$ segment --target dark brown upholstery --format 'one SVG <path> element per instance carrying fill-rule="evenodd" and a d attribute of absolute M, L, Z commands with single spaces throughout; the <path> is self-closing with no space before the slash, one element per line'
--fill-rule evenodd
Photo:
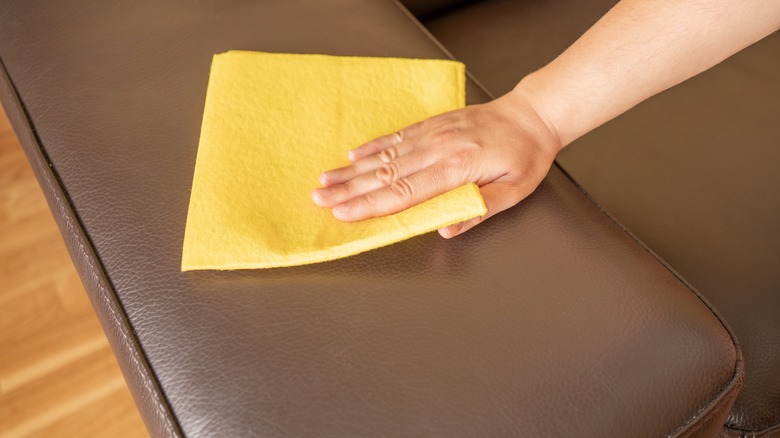
<path fill-rule="evenodd" d="M 438 15 L 446 13 L 475 0 L 404 0 L 402 3 L 411 13 L 420 19 L 428 19 L 433 18 Z"/>
<path fill-rule="evenodd" d="M 650 100 L 567 147 L 558 160 L 593 197 L 677 270 L 720 310 L 735 331 L 746 354 L 746 382 L 728 421 L 728 434 L 746 431 L 780 434 L 780 174 L 777 169 L 780 164 L 780 34 L 775 34 L 738 54 L 713 69 Z M 522 77 L 553 59 L 610 8 L 614 1 L 605 0 L 582 3 L 571 0 L 526 1 L 522 2 L 488 0 L 459 9 L 424 24 L 493 94 L 500 95 L 511 89 Z"/>
<path fill-rule="evenodd" d="M 296 268 L 226 272 L 179 272 L 181 245 L 211 54 L 231 49 L 408 57 L 444 57 L 442 50 L 399 4 L 387 1 L 135 1 L 78 0 L 59 5 L 41 0 L 5 1 L 0 12 L 0 97 L 38 177 L 150 432 L 156 436 L 707 436 L 718 434 L 740 387 L 743 372 L 741 352 L 721 320 L 692 289 L 603 212 L 556 166 L 534 196 L 466 235 L 447 241 L 433 234 L 343 260 Z M 487 95 L 472 83 L 467 90 L 470 102 L 486 101 Z"/>

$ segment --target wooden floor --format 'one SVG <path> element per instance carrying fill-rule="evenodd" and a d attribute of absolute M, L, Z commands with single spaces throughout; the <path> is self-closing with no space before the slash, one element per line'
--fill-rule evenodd
<path fill-rule="evenodd" d="M 148 435 L 67 252 L 44 197 L 4 112 L 0 108 L 0 437 L 143 437 Z"/>

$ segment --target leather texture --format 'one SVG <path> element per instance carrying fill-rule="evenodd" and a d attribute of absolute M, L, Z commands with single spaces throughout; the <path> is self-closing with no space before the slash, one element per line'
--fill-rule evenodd
<path fill-rule="evenodd" d="M 727 423 L 734 433 L 753 433 L 780 436 L 780 175 L 776 169 L 780 160 L 780 125 L 776 122 L 780 109 L 780 36 L 777 32 L 701 75 L 651 99 L 565 148 L 558 161 L 592 196 L 710 300 L 732 326 L 746 354 L 746 381 Z M 531 1 L 522 2 L 489 0 L 470 5 L 425 23 L 429 29 L 493 94 L 500 95 L 510 90 L 523 76 L 545 65 L 572 43 L 616 2 L 604 0 L 584 3 L 567 0 Z"/>
<path fill-rule="evenodd" d="M 531 198 L 466 235 L 448 241 L 431 234 L 343 260 L 289 269 L 229 272 L 179 272 L 181 246 L 211 54 L 231 49 L 374 56 L 445 57 L 443 50 L 398 4 L 386 1 L 155 1 L 79 0 L 60 6 L 40 0 L 6 1 L 0 13 L 0 57 L 3 67 L 0 97 L 48 197 L 69 248 L 148 427 L 153 436 L 712 436 L 718 433 L 740 387 L 743 374 L 741 351 L 723 322 L 691 288 L 595 204 L 556 166 Z M 473 104 L 490 98 L 471 82 L 466 94 Z"/>

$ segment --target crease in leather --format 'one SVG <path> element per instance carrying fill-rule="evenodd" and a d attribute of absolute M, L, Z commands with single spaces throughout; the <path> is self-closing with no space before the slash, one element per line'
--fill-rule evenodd
<path fill-rule="evenodd" d="M 744 383 L 744 358 L 738 341 L 732 329 L 712 305 L 686 280 L 666 262 L 605 209 L 555 160 L 554 165 L 558 167 L 566 177 L 579 191 L 630 238 L 641 247 L 673 275 L 708 308 L 728 334 L 735 349 L 735 362 L 734 371 L 731 378 L 716 395 L 712 398 L 676 430 L 671 432 L 669 436 L 689 436 L 702 427 L 707 424 L 707 420 L 719 412 L 719 408 L 729 400 L 732 405 Z"/>
<path fill-rule="evenodd" d="M 81 224 L 56 172 L 47 155 L 28 112 L 17 91 L 1 57 L 0 58 L 0 98 L 10 118 L 25 128 L 25 132 L 16 132 L 40 183 L 54 216 L 57 221 L 71 256 L 82 280 L 113 350 L 123 349 L 125 354 L 116 358 L 129 357 L 132 362 L 118 360 L 124 375 L 140 381 L 142 385 L 128 385 L 133 393 L 143 387 L 147 392 L 144 396 L 153 403 L 153 414 L 160 422 L 164 436 L 175 437 L 182 436 L 181 429 L 172 414 L 170 404 L 167 400 L 144 352 L 135 336 L 121 303 L 113 288 L 105 270 L 96 255 L 94 247 Z M 100 305 L 105 306 L 110 313 L 110 317 L 96 308 Z M 137 399 L 138 408 L 149 405 Z M 148 428 L 152 429 L 153 424 L 145 421 Z M 145 419 L 150 418 L 148 411 Z"/>
<path fill-rule="evenodd" d="M 426 38 L 433 42 L 440 51 L 449 58 L 454 61 L 458 61 L 456 57 L 423 25 L 417 17 L 413 14 L 398 0 L 392 0 L 397 7 L 421 32 Z M 479 80 L 466 68 L 465 73 L 467 80 L 467 84 L 469 80 L 487 96 L 492 100 L 495 98 Z"/>
<path fill-rule="evenodd" d="M 434 19 L 441 16 L 446 15 L 463 7 L 464 6 L 474 2 L 476 0 L 450 0 L 448 1 L 438 1 L 429 2 L 407 1 L 403 3 L 404 7 L 417 18 L 422 19 Z"/>
<path fill-rule="evenodd" d="M 767 428 L 760 430 L 748 430 L 735 428 L 725 424 L 721 438 L 740 438 L 744 437 L 759 438 L 780 438 L 780 423 L 776 423 Z"/>

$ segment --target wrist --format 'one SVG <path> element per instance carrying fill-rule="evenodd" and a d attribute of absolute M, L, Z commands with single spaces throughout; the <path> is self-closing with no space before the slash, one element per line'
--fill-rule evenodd
<path fill-rule="evenodd" d="M 564 123 L 565 118 L 559 115 L 565 111 L 558 105 L 545 84 L 544 78 L 534 72 L 521 80 L 508 94 L 514 99 L 518 101 L 522 100 L 533 109 L 536 114 L 554 136 L 559 150 L 564 148 L 576 138 L 570 138 L 572 137 Z"/>
<path fill-rule="evenodd" d="M 533 95 L 518 87 L 506 94 L 496 99 L 494 103 L 503 107 L 509 113 L 511 118 L 521 124 L 525 130 L 533 135 L 537 143 L 550 153 L 553 159 L 564 146 L 558 133 L 557 126 L 540 111 L 533 99 Z"/>

